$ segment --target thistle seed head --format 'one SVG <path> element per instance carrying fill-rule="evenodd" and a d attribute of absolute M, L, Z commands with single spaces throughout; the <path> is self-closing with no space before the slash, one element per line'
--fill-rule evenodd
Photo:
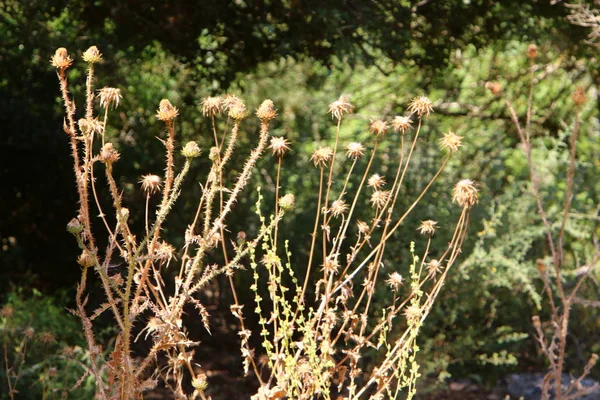
<path fill-rule="evenodd" d="M 374 207 L 380 208 L 384 206 L 386 204 L 390 197 L 390 191 L 379 190 L 375 190 L 371 196 L 370 201 Z"/>
<path fill-rule="evenodd" d="M 337 200 L 335 200 L 331 205 L 330 210 L 334 218 L 335 217 L 336 218 L 344 214 L 348 209 L 349 208 L 345 201 L 341 199 Z"/>
<path fill-rule="evenodd" d="M 392 121 L 392 126 L 395 132 L 400 132 L 403 134 L 412 128 L 412 121 L 410 117 L 404 116 L 396 116 Z"/>
<path fill-rule="evenodd" d="M 278 203 L 280 208 L 285 211 L 287 211 L 291 210 L 294 206 L 295 202 L 295 197 L 293 194 L 289 193 L 279 199 Z"/>
<path fill-rule="evenodd" d="M 208 97 L 203 99 L 202 103 L 202 111 L 204 116 L 208 116 L 212 117 L 216 115 L 221 113 L 224 106 L 223 99 L 219 96 L 214 97 Z"/>
<path fill-rule="evenodd" d="M 440 145 L 442 149 L 446 150 L 451 153 L 456 153 L 461 145 L 462 143 L 462 137 L 458 135 L 451 131 L 447 132 L 449 133 L 444 133 L 442 138 L 440 140 Z"/>
<path fill-rule="evenodd" d="M 266 122 L 271 120 L 275 118 L 277 114 L 273 101 L 269 99 L 265 99 L 256 111 L 256 115 L 262 122 Z"/>
<path fill-rule="evenodd" d="M 368 180 L 367 182 L 368 186 L 376 190 L 381 189 L 386 183 L 385 179 L 381 176 L 378 174 L 373 174 Z"/>
<path fill-rule="evenodd" d="M 442 266 L 438 259 L 432 259 L 427 265 L 428 270 L 430 274 L 435 276 L 436 275 L 441 272 L 442 268 Z"/>
<path fill-rule="evenodd" d="M 172 105 L 168 99 L 162 99 L 159 104 L 159 108 L 157 110 L 157 117 L 158 119 L 166 122 L 171 121 L 177 117 L 179 113 L 177 108 Z"/>
<path fill-rule="evenodd" d="M 67 224 L 67 231 L 75 236 L 83 231 L 83 226 L 79 220 L 80 219 L 74 218 Z"/>
<path fill-rule="evenodd" d="M 120 154 L 119 153 L 114 147 L 112 143 L 106 143 L 101 150 L 99 156 L 99 160 L 104 163 L 108 164 L 116 162 L 120 158 Z"/>
<path fill-rule="evenodd" d="M 104 128 L 102 123 L 96 118 L 90 119 L 83 118 L 78 121 L 78 123 L 80 130 L 84 136 L 96 134 L 101 134 Z"/>
<path fill-rule="evenodd" d="M 359 220 L 357 222 L 357 226 L 359 233 L 363 234 L 363 235 L 368 233 L 369 231 L 369 226 L 366 222 Z"/>
<path fill-rule="evenodd" d="M 310 160 L 314 163 L 315 167 L 324 167 L 332 160 L 333 156 L 333 151 L 331 147 L 325 146 L 326 147 L 321 147 L 315 150 Z"/>
<path fill-rule="evenodd" d="M 378 136 L 383 135 L 387 132 L 388 128 L 388 123 L 382 120 L 374 120 L 376 121 L 371 121 L 370 126 L 370 132 L 371 132 Z"/>
<path fill-rule="evenodd" d="M 142 176 L 142 181 L 140 181 L 142 189 L 148 194 L 153 194 L 159 191 L 161 187 L 161 179 L 159 176 L 151 174 Z"/>
<path fill-rule="evenodd" d="M 90 64 L 98 63 L 102 59 L 102 55 L 96 46 L 91 46 L 83 53 L 82 57 L 84 61 Z"/>
<path fill-rule="evenodd" d="M 332 102 L 329 106 L 328 112 L 331 113 L 332 117 L 338 119 L 338 122 L 342 118 L 344 114 L 348 114 L 351 113 L 354 107 L 349 101 L 348 96 L 342 94 L 336 101 Z"/>
<path fill-rule="evenodd" d="M 195 141 L 191 141 L 186 144 L 182 150 L 182 155 L 187 158 L 194 158 L 198 157 L 201 153 L 201 149 Z"/>
<path fill-rule="evenodd" d="M 86 268 L 88 267 L 92 267 L 94 264 L 94 260 L 91 254 L 87 250 L 83 250 L 83 251 L 78 258 L 77 261 L 81 266 Z"/>
<path fill-rule="evenodd" d="M 365 150 L 364 146 L 360 143 L 356 142 L 352 142 L 347 145 L 347 151 L 346 156 L 355 160 L 362 157 L 364 154 L 364 150 Z"/>
<path fill-rule="evenodd" d="M 420 233 L 424 235 L 426 234 L 430 236 L 432 236 L 435 232 L 438 223 L 437 221 L 429 220 L 425 220 L 427 221 L 422 221 L 420 226 L 416 229 L 421 232 Z"/>
<path fill-rule="evenodd" d="M 408 111 L 412 114 L 416 113 L 420 119 L 422 116 L 428 116 L 433 110 L 433 106 L 432 101 L 428 98 L 424 96 L 420 96 L 412 99 L 408 107 Z"/>
<path fill-rule="evenodd" d="M 290 149 L 289 144 L 289 140 L 288 142 L 285 138 L 279 137 L 272 137 L 271 139 L 269 148 L 272 150 L 273 154 L 274 155 L 278 157 L 282 157 L 285 153 L 287 151 Z"/>
<path fill-rule="evenodd" d="M 61 47 L 56 50 L 54 55 L 52 56 L 50 61 L 53 66 L 58 69 L 65 69 L 69 67 L 73 62 L 72 58 L 68 54 L 67 48 Z"/>
<path fill-rule="evenodd" d="M 478 191 L 473 181 L 469 179 L 465 179 L 458 182 L 455 186 L 453 196 L 453 202 L 456 202 L 459 206 L 464 207 L 470 207 L 478 203 Z"/>
<path fill-rule="evenodd" d="M 100 103 L 101 107 L 108 108 L 112 103 L 114 106 L 116 109 L 119 105 L 121 97 L 122 98 L 120 89 L 108 87 L 105 87 L 101 89 L 100 88 L 99 93 Z"/>
<path fill-rule="evenodd" d="M 396 291 L 400 288 L 399 287 L 403 285 L 404 280 L 402 276 L 402 275 L 397 272 L 393 272 L 393 273 L 388 275 L 389 277 L 386 281 L 386 283 L 395 291 Z"/>

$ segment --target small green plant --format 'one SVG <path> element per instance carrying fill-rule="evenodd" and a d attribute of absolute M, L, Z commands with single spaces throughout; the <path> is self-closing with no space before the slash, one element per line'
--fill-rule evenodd
<path fill-rule="evenodd" d="M 65 109 L 64 131 L 70 139 L 79 203 L 78 215 L 67 225 L 82 251 L 78 259 L 82 272 L 76 295 L 74 312 L 81 321 L 90 359 L 89 373 L 94 377 L 98 398 L 135 399 L 157 386 L 159 379 L 178 398 L 207 398 L 207 377 L 195 368 L 194 348 L 199 345 L 189 333 L 182 319 L 186 305 L 195 308 L 208 331 L 211 327 L 206 306 L 198 300 L 198 294 L 219 274 L 227 275 L 233 295 L 232 313 L 239 321 L 244 372 L 253 372 L 261 385 L 254 399 L 295 398 L 332 398 L 336 393 L 346 399 L 396 397 L 403 390 L 412 398 L 419 372 L 416 360 L 418 334 L 456 260 L 465 237 L 471 209 L 478 201 L 476 184 L 466 178 L 454 186 L 453 199 L 460 211 L 454 227 L 451 241 L 432 258 L 432 238 L 438 226 L 436 221 L 425 219 L 417 229 L 426 239 L 423 246 L 412 243 L 406 266 L 392 266 L 392 273 L 384 273 L 385 249 L 394 244 L 394 236 L 460 147 L 462 137 L 448 131 L 439 142 L 445 152 L 438 169 L 405 211 L 396 209 L 425 118 L 433 111 L 433 103 L 425 96 L 416 97 L 408 106 L 408 114 L 392 118 L 391 127 L 402 138 L 391 185 L 380 175 L 373 172 L 375 159 L 390 130 L 390 123 L 382 119 L 370 122 L 371 140 L 367 143 L 340 143 L 340 126 L 354 108 L 345 95 L 331 103 L 329 110 L 336 124 L 333 146 L 319 146 L 310 157 L 319 174 L 319 192 L 312 232 L 295 232 L 311 243 L 306 267 L 297 266 L 278 225 L 295 204 L 293 194 L 280 194 L 282 163 L 290 144 L 284 137 L 270 137 L 270 123 L 278 115 L 272 100 L 265 100 L 255 111 L 260 124 L 256 144 L 233 182 L 226 182 L 224 173 L 230 167 L 242 121 L 249 115 L 246 105 L 234 95 L 205 98 L 202 103 L 203 114 L 211 120 L 214 146 L 207 152 L 211 167 L 205 179 L 196 212 L 183 236 L 185 244 L 179 251 L 160 236 L 192 163 L 202 154 L 197 142 L 188 142 L 180 151 L 183 163 L 180 168 L 175 144 L 178 110 L 166 99 L 161 100 L 155 117 L 165 125 L 165 176 L 144 175 L 140 185 L 145 194 L 144 231 L 134 232 L 129 223 L 132 211 L 124 205 L 113 167 L 120 159 L 119 150 L 105 135 L 110 110 L 118 107 L 122 94 L 115 88 L 94 89 L 95 65 L 103 58 L 95 45 L 82 54 L 87 66 L 85 114 L 77 121 L 75 104 L 68 91 L 67 72 L 73 61 L 65 48 L 58 49 L 50 62 L 56 68 Z M 263 195 L 259 193 L 257 211 L 260 227 L 253 239 L 240 232 L 234 240 L 228 239 L 227 218 L 250 182 L 252 169 L 269 148 L 276 161 L 275 207 L 266 217 L 261 210 Z M 254 311 L 259 317 L 260 333 L 247 328 L 232 275 L 248 263 L 253 274 Z M 106 312 L 111 313 L 118 331 L 106 358 L 94 332 L 94 319 Z M 87 287 L 92 275 L 99 280 L 106 296 L 105 304 L 91 313 L 88 309 Z M 92 218 L 97 212 L 109 244 L 102 250 L 98 248 Z M 113 203 L 110 211 L 103 209 L 97 186 L 103 174 Z M 391 302 L 379 310 L 373 310 L 375 291 L 387 285 Z M 336 176 L 344 144 L 349 171 L 342 179 Z M 139 340 L 147 341 L 150 349 L 146 354 L 133 353 L 132 344 Z M 371 204 L 370 218 L 366 221 L 356 220 L 356 210 Z M 350 182 L 365 156 L 368 160 L 355 189 Z M 262 354 L 250 346 L 252 334 L 262 337 Z M 208 264 L 208 255 L 219 252 L 224 263 Z M 103 117 L 94 116 L 95 97 L 99 97 Z M 226 127 L 221 133 L 216 118 L 226 115 Z M 125 268 L 112 271 L 116 257 L 122 259 Z M 153 213 L 151 196 L 160 197 Z M 362 362 L 367 354 L 377 362 Z M 166 272 L 176 263 L 175 273 Z"/>

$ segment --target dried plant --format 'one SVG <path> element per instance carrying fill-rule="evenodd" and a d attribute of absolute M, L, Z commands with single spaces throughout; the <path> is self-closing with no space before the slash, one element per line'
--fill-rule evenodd
<path fill-rule="evenodd" d="M 249 115 L 246 105 L 234 95 L 204 98 L 202 112 L 211 121 L 215 145 L 207 153 L 212 165 L 203 185 L 195 216 L 184 233 L 185 246 L 178 251 L 161 236 L 168 215 L 179 196 L 182 183 L 201 148 L 189 141 L 180 152 L 186 161 L 178 172 L 175 167 L 175 123 L 180 111 L 166 99 L 161 100 L 155 117 L 165 125 L 165 176 L 143 175 L 140 188 L 146 195 L 145 231 L 133 232 L 129 224 L 130 211 L 125 205 L 112 168 L 121 159 L 117 148 L 105 135 L 110 110 L 118 107 L 122 95 L 117 88 L 101 88 L 98 96 L 105 115 L 99 120 L 94 114 L 94 65 L 103 57 L 94 46 L 82 55 L 87 67 L 85 116 L 76 123 L 76 106 L 69 93 L 66 71 L 74 62 L 65 49 L 58 49 L 51 62 L 56 68 L 65 109 L 64 131 L 70 139 L 79 203 L 78 214 L 67 226 L 82 250 L 77 262 L 83 267 L 73 312 L 81 321 L 91 361 L 89 372 L 95 379 L 98 398 L 134 399 L 156 386 L 159 379 L 172 390 L 176 398 L 206 398 L 207 378 L 195 370 L 195 342 L 183 323 L 184 306 L 192 305 L 209 331 L 209 314 L 197 295 L 219 274 L 227 275 L 233 295 L 232 313 L 238 320 L 244 371 L 255 375 L 261 386 L 253 398 L 330 398 L 336 393 L 347 399 L 394 397 L 403 389 L 412 397 L 419 372 L 415 357 L 418 350 L 417 336 L 462 248 L 471 209 L 479 200 L 476 185 L 466 178 L 454 187 L 453 200 L 461 210 L 448 246 L 436 251 L 440 258 L 429 260 L 436 221 L 426 220 L 417 228 L 425 239 L 424 250 L 417 253 L 417 244 L 410 244 L 412 257 L 404 268 L 385 275 L 382 270 L 387 245 L 461 145 L 461 137 L 450 132 L 441 139 L 441 148 L 446 151 L 437 171 L 406 210 L 396 210 L 396 204 L 414 154 L 424 119 L 433 111 L 433 103 L 426 96 L 417 97 L 408 105 L 409 115 L 371 122 L 372 143 L 347 143 L 347 160 L 351 165 L 346 176 L 338 180 L 335 174 L 340 150 L 340 124 L 354 108 L 344 95 L 328 108 L 337 126 L 333 147 L 319 147 L 310 158 L 319 173 L 319 192 L 306 269 L 292 264 L 292 256 L 278 228 L 283 217 L 294 205 L 293 194 L 280 195 L 282 163 L 291 144 L 284 138 L 269 137 L 270 122 L 278 115 L 272 100 L 265 100 L 255 111 L 261 125 L 258 140 L 234 182 L 225 182 L 224 174 L 236 146 L 241 122 Z M 275 206 L 272 215 L 265 217 L 261 210 L 263 195 L 259 193 L 257 213 L 262 225 L 254 238 L 227 238 L 226 220 L 243 190 L 249 186 L 253 167 L 269 148 L 276 162 Z M 263 349 L 260 357 L 250 343 L 252 332 L 244 322 L 244 304 L 240 304 L 232 276 L 246 262 L 253 271 L 254 310 L 259 316 Z M 390 127 L 402 136 L 398 162 L 390 187 L 381 176 L 372 174 L 373 162 Z M 119 332 L 106 360 L 94 332 L 93 321 L 104 312 L 111 312 Z M 87 282 L 93 270 L 106 295 L 106 302 L 94 312 L 88 311 Z M 391 301 L 380 310 L 384 317 L 373 319 L 375 286 L 389 287 Z M 112 201 L 111 211 L 102 209 L 96 175 L 102 169 Z M 91 216 L 98 213 L 109 240 L 105 249 L 98 249 Z M 368 158 L 358 186 L 352 193 L 348 189 L 356 167 L 366 154 Z M 373 207 L 369 222 L 355 220 L 356 209 L 369 200 Z M 132 345 L 137 339 L 150 342 L 148 354 L 133 354 Z M 379 356 L 376 367 L 361 362 L 365 353 L 374 349 Z M 123 272 L 107 273 L 115 257 L 125 259 Z M 223 264 L 206 264 L 208 253 L 222 252 Z M 216 119 L 224 115 L 230 128 L 219 134 Z M 178 263 L 178 274 L 167 280 L 166 267 Z M 150 211 L 150 196 L 161 198 L 155 213 Z M 411 139 L 406 135 L 415 121 L 417 126 Z M 262 281 L 269 299 L 260 297 Z M 338 193 L 332 183 L 343 182 Z M 346 242 L 354 231 L 355 242 Z"/>
<path fill-rule="evenodd" d="M 559 400 L 575 399 L 600 389 L 600 385 L 596 384 L 588 387 L 583 387 L 581 382 L 590 372 L 598 360 L 598 354 L 592 354 L 578 378 L 571 378 L 566 386 L 563 382 L 563 375 L 567 346 L 571 309 L 578 303 L 583 303 L 587 300 L 578 297 L 578 292 L 600 259 L 600 248 L 595 237 L 593 241 L 594 252 L 585 265 L 578 268 L 579 273 L 575 274 L 575 280 L 569 288 L 565 284 L 569 278 L 568 263 L 565 259 L 565 244 L 569 214 L 574 193 L 574 184 L 577 160 L 576 154 L 578 137 L 580 132 L 580 113 L 586 98 L 584 89 L 580 87 L 573 92 L 574 115 L 570 135 L 568 166 L 566 177 L 566 189 L 562 211 L 556 216 L 557 222 L 552 220 L 540 189 L 540 176 L 532 155 L 531 124 L 533 113 L 533 99 L 536 68 L 537 47 L 530 45 L 528 50 L 530 83 L 524 126 L 521 122 L 511 100 L 506 98 L 506 106 L 519 137 L 526 157 L 529 173 L 531 192 L 536 202 L 537 212 L 545 228 L 545 238 L 550 251 L 550 259 L 537 259 L 537 269 L 541 278 L 550 310 L 550 321 L 543 323 L 538 315 L 533 316 L 532 320 L 537 336 L 537 341 L 550 366 L 542 384 L 542 399 L 555 398 Z M 502 91 L 491 85 L 486 85 L 496 96 Z"/>

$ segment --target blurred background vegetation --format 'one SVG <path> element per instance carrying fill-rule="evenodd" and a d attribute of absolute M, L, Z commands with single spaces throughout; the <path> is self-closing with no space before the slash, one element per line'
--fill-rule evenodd
<path fill-rule="evenodd" d="M 312 149 L 332 139 L 333 124 L 326 113 L 328 104 L 346 92 L 357 109 L 343 126 L 342 141 L 366 141 L 368 120 L 402 114 L 410 98 L 425 94 L 434 101 L 435 113 L 426 123 L 399 209 L 410 203 L 437 168 L 440 156 L 436 141 L 450 129 L 464 137 L 465 144 L 390 246 L 383 273 L 405 268 L 408 248 L 420 220 L 435 219 L 442 228 L 457 216 L 450 204 L 450 188 L 458 179 L 469 178 L 480 183 L 481 200 L 474 212 L 460 267 L 455 270 L 421 335 L 422 387 L 433 388 L 448 378 L 468 378 L 489 386 L 511 371 L 542 371 L 545 367 L 532 339 L 530 317 L 544 307 L 535 260 L 548 255 L 533 197 L 529 196 L 526 161 L 502 99 L 484 88 L 487 81 L 497 81 L 522 116 L 525 112 L 528 86 L 527 46 L 533 42 L 539 49 L 532 130 L 537 148 L 533 153 L 543 177 L 542 190 L 547 204 L 558 204 L 564 196 L 569 137 L 573 122 L 572 91 L 581 85 L 589 96 L 583 112 L 572 214 L 567 227 L 570 239 L 567 248 L 573 269 L 583 264 L 594 234 L 599 232 L 599 155 L 600 150 L 597 47 L 583 43 L 590 30 L 568 23 L 569 8 L 549 1 L 428 0 L 310 0 L 208 1 L 6 0 L 0 2 L 0 243 L 0 304 L 12 304 L 19 318 L 10 323 L 0 316 L 3 337 L 17 347 L 15 331 L 32 325 L 37 332 L 52 331 L 56 338 L 53 346 L 82 344 L 77 320 L 68 313 L 80 270 L 75 261 L 78 250 L 64 226 L 74 215 L 76 194 L 55 73 L 48 61 L 57 47 L 66 47 L 77 57 L 91 45 L 98 45 L 106 61 L 97 68 L 97 87 L 110 86 L 121 88 L 124 101 L 110 118 L 108 133 L 119 146 L 123 160 L 115 166 L 128 208 L 142 210 L 144 199 L 137 185 L 142 174 L 162 172 L 161 144 L 156 138 L 163 129 L 154 116 L 159 100 L 166 97 L 179 108 L 178 141 L 196 140 L 206 150 L 213 139 L 199 104 L 203 97 L 230 92 L 242 97 L 252 109 L 265 98 L 271 98 L 280 112 L 272 134 L 286 136 L 292 143 L 292 152 L 284 158 L 283 189 L 295 193 L 299 204 L 294 215 L 284 221 L 294 257 L 301 261 L 306 255 L 318 177 L 307 164 Z M 595 307 L 574 309 L 568 366 L 582 366 L 590 353 L 600 351 L 600 315 Z M 206 296 L 221 337 L 204 338 L 199 360 L 236 339 L 228 307 L 230 294 L 224 282 L 216 282 Z M 197 182 L 206 174 L 207 163 L 197 163 L 169 220 L 165 235 L 173 245 L 182 245 L 181 235 L 196 207 L 200 192 Z M 249 189 L 227 224 L 231 232 L 257 229 L 252 209 L 257 194 Z M 260 163 L 253 178 L 267 191 L 274 190 L 274 161 L 268 157 Z M 76 64 L 70 71 L 71 90 L 80 105 L 84 97 L 84 69 Z M 398 155 L 399 137 L 388 135 L 384 159 L 394 160 Z M 24 387 L 40 389 L 44 366 L 27 374 Z M 256 128 L 250 121 L 243 128 L 242 144 L 253 144 Z M 592 278 L 581 297 L 598 298 L 599 287 Z M 44 359 L 44 346 L 33 347 L 33 365 Z M 242 374 L 235 356 L 227 372 L 236 378 Z M 448 242 L 450 233 L 440 230 L 434 238 L 441 243 Z M 236 275 L 238 284 L 246 288 L 249 274 Z M 141 229 L 143 212 L 131 217 Z M 384 164 L 374 169 L 385 176 Z M 77 375 L 63 377 L 76 383 Z"/>

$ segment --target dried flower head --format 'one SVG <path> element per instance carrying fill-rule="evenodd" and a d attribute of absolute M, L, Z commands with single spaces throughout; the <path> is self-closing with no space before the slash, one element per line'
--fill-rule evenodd
<path fill-rule="evenodd" d="M 371 202 L 373 206 L 380 208 L 384 206 L 388 201 L 390 197 L 390 191 L 376 190 L 375 190 L 371 196 L 370 201 Z"/>
<path fill-rule="evenodd" d="M 270 146 L 269 146 L 275 156 L 280 157 L 282 157 L 285 153 L 287 151 L 290 149 L 289 144 L 289 140 L 288 142 L 285 138 L 279 137 L 272 137 L 270 142 Z"/>
<path fill-rule="evenodd" d="M 421 234 L 425 235 L 426 234 L 432 236 L 435 232 L 435 230 L 437 226 L 437 221 L 429 220 L 425 220 L 427 221 L 422 221 L 420 226 L 416 229 L 419 230 Z"/>
<path fill-rule="evenodd" d="M 206 374 L 199 374 L 197 377 L 192 380 L 192 386 L 197 390 L 202 391 L 206 390 L 208 386 Z"/>
<path fill-rule="evenodd" d="M 418 322 L 422 316 L 422 310 L 418 305 L 412 304 L 414 305 L 411 305 L 406 308 L 404 313 L 406 317 L 408 324 L 411 325 L 418 323 Z"/>
<path fill-rule="evenodd" d="M 430 274 L 434 276 L 441 272 L 442 268 L 442 266 L 438 259 L 432 259 L 427 265 L 428 270 Z"/>
<path fill-rule="evenodd" d="M 378 136 L 383 135 L 387 132 L 388 128 L 388 123 L 382 120 L 374 120 L 376 121 L 371 121 L 369 129 L 371 133 L 373 133 Z"/>
<path fill-rule="evenodd" d="M 324 167 L 332 160 L 333 156 L 333 151 L 331 147 L 325 146 L 326 147 L 321 147 L 315 150 L 310 160 L 314 163 L 315 167 Z"/>
<path fill-rule="evenodd" d="M 248 114 L 246 106 L 243 102 L 239 101 L 238 101 L 229 106 L 228 109 L 228 116 L 233 119 L 237 121 L 240 121 L 245 118 Z"/>
<path fill-rule="evenodd" d="M 334 254 L 334 256 L 330 256 L 325 259 L 323 265 L 322 271 L 324 271 L 328 273 L 336 273 L 339 269 L 339 263 L 337 259 Z"/>
<path fill-rule="evenodd" d="M 174 258 L 176 251 L 175 247 L 166 242 L 162 241 L 155 247 L 154 252 L 154 256 L 160 260 L 166 261 L 170 262 L 169 261 Z"/>
<path fill-rule="evenodd" d="M 332 114 L 332 118 L 336 118 L 340 121 L 344 114 L 348 114 L 351 113 L 354 107 L 349 101 L 348 96 L 342 94 L 336 101 L 332 102 L 329 106 L 328 112 Z"/>
<path fill-rule="evenodd" d="M 56 50 L 54 55 L 51 58 L 51 63 L 55 68 L 62 69 L 68 68 L 72 63 L 72 58 L 68 54 L 68 52 L 66 48 L 61 47 Z"/>
<path fill-rule="evenodd" d="M 399 132 L 404 133 L 412 128 L 412 121 L 410 117 L 404 116 L 396 116 L 392 121 L 392 126 L 394 130 L 394 131 Z"/>
<path fill-rule="evenodd" d="M 465 179 L 460 181 L 455 185 L 453 197 L 453 202 L 456 202 L 459 206 L 464 207 L 470 207 L 478 202 L 478 191 L 473 181 L 469 179 Z"/>
<path fill-rule="evenodd" d="M 572 97 L 573 102 L 577 105 L 581 105 L 585 103 L 586 99 L 585 92 L 583 87 L 578 87 L 573 94 Z"/>
<path fill-rule="evenodd" d="M 164 121 L 171 121 L 178 116 L 178 109 L 173 106 L 168 99 L 162 99 L 159 104 L 159 108 L 157 110 L 157 119 Z"/>
<path fill-rule="evenodd" d="M 96 46 L 91 46 L 83 53 L 82 57 L 84 61 L 90 64 L 98 63 L 102 58 L 102 55 Z"/>
<path fill-rule="evenodd" d="M 159 191 L 161 187 L 161 179 L 159 176 L 151 174 L 142 176 L 142 181 L 140 181 L 142 188 L 147 194 L 151 194 L 155 193 Z"/>
<path fill-rule="evenodd" d="M 352 142 L 347 145 L 347 151 L 346 156 L 355 160 L 362 157 L 364 154 L 364 150 L 365 150 L 364 146 L 360 143 L 356 142 Z"/>
<path fill-rule="evenodd" d="M 47 332 L 43 332 L 38 335 L 38 341 L 44 345 L 48 345 L 56 341 L 56 339 L 55 335 L 50 332 L 45 331 Z"/>
<path fill-rule="evenodd" d="M 12 306 L 6 305 L 1 308 L 0 310 L 0 317 L 7 318 L 9 318 L 13 316 L 14 314 L 14 309 Z"/>
<path fill-rule="evenodd" d="M 433 106 L 432 101 L 428 98 L 424 96 L 420 96 L 412 99 L 408 107 L 408 111 L 412 114 L 416 113 L 420 118 L 424 116 L 428 116 L 433 110 Z"/>
<path fill-rule="evenodd" d="M 393 273 L 388 275 L 389 277 L 390 278 L 386 280 L 386 282 L 394 291 L 397 291 L 401 285 L 403 285 L 404 280 L 402 276 L 397 272 L 393 272 Z"/>
<path fill-rule="evenodd" d="M 265 122 L 275 118 L 277 115 L 274 105 L 273 101 L 269 99 L 264 100 L 256 111 L 256 116 L 263 122 Z"/>
<path fill-rule="evenodd" d="M 331 205 L 330 210 L 333 216 L 336 218 L 344 214 L 348 209 L 349 208 L 345 201 L 341 199 L 337 200 L 335 200 Z"/>
<path fill-rule="evenodd" d="M 122 98 L 120 89 L 108 87 L 105 87 L 101 89 L 100 88 L 99 93 L 100 103 L 101 107 L 108 108 L 112 103 L 114 106 L 116 109 L 119 105 L 121 97 Z"/>
<path fill-rule="evenodd" d="M 497 96 L 498 95 L 500 94 L 502 90 L 502 86 L 497 82 L 493 82 L 489 81 L 485 83 L 485 88 L 491 91 L 493 95 Z"/>
<path fill-rule="evenodd" d="M 119 152 L 115 149 L 112 143 L 106 143 L 102 148 L 99 155 L 99 160 L 105 163 L 112 163 L 117 162 L 120 156 Z"/>
<path fill-rule="evenodd" d="M 385 178 L 381 176 L 378 174 L 372 174 L 374 175 L 370 176 L 367 182 L 368 186 L 375 189 L 376 190 L 382 188 L 386 183 Z"/>
<path fill-rule="evenodd" d="M 222 106 L 224 110 L 228 110 L 233 106 L 239 103 L 243 103 L 241 99 L 236 96 L 232 94 L 226 94 L 226 95 L 222 97 Z"/>
<path fill-rule="evenodd" d="M 78 121 L 79 128 L 84 136 L 86 136 L 89 134 L 102 134 L 104 127 L 102 123 L 96 118 L 90 119 L 83 118 Z"/>
<path fill-rule="evenodd" d="M 83 230 L 83 226 L 79 220 L 80 219 L 74 218 L 67 224 L 67 231 L 70 233 L 75 235 L 81 233 Z"/>
<path fill-rule="evenodd" d="M 529 44 L 527 50 L 527 57 L 531 59 L 532 59 L 536 58 L 538 54 L 538 50 L 536 45 L 534 44 Z"/>
<path fill-rule="evenodd" d="M 289 193 L 279 199 L 278 203 L 280 208 L 285 211 L 292 209 L 295 203 L 295 197 L 293 194 Z"/>
<path fill-rule="evenodd" d="M 83 251 L 78 258 L 77 261 L 81 266 L 87 268 L 87 267 L 91 267 L 95 264 L 93 256 L 87 250 L 83 250 Z"/>
<path fill-rule="evenodd" d="M 219 158 L 219 148 L 215 146 L 212 146 L 209 152 L 209 159 L 214 162 L 218 160 Z"/>
<path fill-rule="evenodd" d="M 462 140 L 463 138 L 451 131 L 447 132 L 449 133 L 444 133 L 442 138 L 440 140 L 440 144 L 441 148 L 450 152 L 451 153 L 456 153 L 461 145 Z"/>
<path fill-rule="evenodd" d="M 357 222 L 357 226 L 359 233 L 363 234 L 367 234 L 369 231 L 369 226 L 366 222 L 359 220 Z"/>
<path fill-rule="evenodd" d="M 195 141 L 191 141 L 187 143 L 186 144 L 182 150 L 182 155 L 187 158 L 194 158 L 198 157 L 201 153 L 201 149 Z"/>
<path fill-rule="evenodd" d="M 203 99 L 202 103 L 202 111 L 204 116 L 208 116 L 212 117 L 216 115 L 221 113 L 224 105 L 223 100 L 219 95 L 214 97 L 208 97 Z"/>

